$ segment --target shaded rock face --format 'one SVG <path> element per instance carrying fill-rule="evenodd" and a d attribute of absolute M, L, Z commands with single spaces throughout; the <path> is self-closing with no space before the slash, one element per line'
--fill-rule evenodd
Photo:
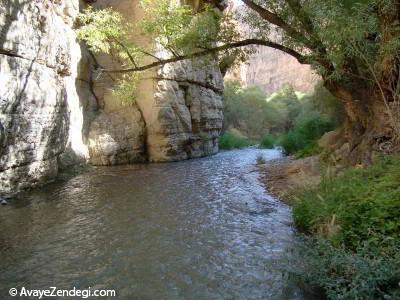
<path fill-rule="evenodd" d="M 1 126 L 0 143 L 0 190 L 6 192 L 34 186 L 53 179 L 57 175 L 60 159 L 70 150 L 74 152 L 73 163 L 86 157 L 87 151 L 82 141 L 83 107 L 88 107 L 89 97 L 84 104 L 78 98 L 78 65 L 81 58 L 81 47 L 76 43 L 72 25 L 79 10 L 79 1 L 38 1 L 5 0 L 0 2 L 0 120 Z M 69 134 L 78 129 L 73 139 Z"/>
<path fill-rule="evenodd" d="M 143 120 L 140 113 L 136 107 L 131 107 L 115 113 L 102 113 L 97 116 L 92 123 L 89 138 L 89 148 L 90 162 L 94 165 L 115 165 L 142 162 L 146 161 L 145 140 L 145 130 Z"/>

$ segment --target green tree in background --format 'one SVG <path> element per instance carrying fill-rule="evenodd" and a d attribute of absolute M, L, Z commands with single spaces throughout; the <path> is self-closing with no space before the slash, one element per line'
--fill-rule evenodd
<path fill-rule="evenodd" d="M 283 114 L 283 118 L 280 119 L 283 121 L 283 127 L 283 131 L 289 130 L 293 125 L 295 120 L 299 114 L 301 109 L 301 104 L 292 86 L 285 84 L 279 91 L 272 95 L 269 102 L 279 109 Z"/>
<path fill-rule="evenodd" d="M 224 94 L 224 130 L 231 128 L 234 128 L 238 130 L 247 137 L 254 139 L 258 139 L 264 135 L 274 131 L 278 131 L 281 123 L 285 122 L 286 118 L 284 110 L 274 103 L 268 102 L 266 100 L 266 93 L 256 86 L 243 87 L 242 88 L 238 82 L 226 82 Z"/>
<path fill-rule="evenodd" d="M 257 86 L 241 87 L 239 83 L 228 81 L 225 86 L 224 97 L 224 132 L 234 130 L 230 134 L 238 133 L 244 137 L 259 141 L 262 147 L 271 148 L 278 145 L 283 147 L 286 153 L 301 156 L 306 156 L 319 153 L 318 140 L 325 132 L 332 130 L 340 124 L 340 117 L 342 113 L 342 107 L 339 101 L 323 88 L 320 84 L 316 86 L 314 93 L 300 96 L 290 85 L 286 85 L 269 97 Z"/>

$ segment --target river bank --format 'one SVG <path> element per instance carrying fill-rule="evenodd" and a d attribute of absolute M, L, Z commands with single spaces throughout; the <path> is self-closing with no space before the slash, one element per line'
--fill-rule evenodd
<path fill-rule="evenodd" d="M 264 184 L 269 192 L 278 197 L 284 202 L 288 204 L 292 204 L 294 200 L 295 194 L 307 188 L 317 186 L 321 180 L 321 174 L 319 156 L 317 155 L 300 159 L 296 159 L 292 156 L 283 157 L 270 161 L 258 164 Z"/>
<path fill-rule="evenodd" d="M 304 243 L 298 248 L 297 259 L 292 263 L 296 266 L 300 263 L 303 267 L 296 267 L 292 275 L 305 285 L 322 288 L 327 299 L 372 299 L 400 299 L 400 192 L 398 183 L 400 179 L 400 155 L 377 155 L 371 165 L 344 168 L 335 176 L 320 176 L 319 156 L 296 160 L 291 157 L 287 157 L 264 163 L 258 165 L 265 188 L 293 207 L 293 218 L 296 228 L 307 235 L 303 235 Z"/>

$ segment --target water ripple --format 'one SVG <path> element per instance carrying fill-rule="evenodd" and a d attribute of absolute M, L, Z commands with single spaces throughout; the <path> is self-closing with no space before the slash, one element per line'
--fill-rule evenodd
<path fill-rule="evenodd" d="M 281 156 L 277 150 L 248 149 L 237 151 L 224 152 L 212 157 L 176 163 L 99 168 L 65 182 L 56 183 L 41 189 L 22 194 L 19 200 L 0 210 L 0 250 L 2 257 L 0 264 L 0 295 L 6 294 L 10 287 L 26 285 L 36 289 L 54 285 L 60 288 L 83 287 L 115 288 L 120 299 L 302 299 L 299 291 L 284 280 L 278 267 L 282 254 L 295 238 L 291 223 L 290 209 L 266 193 L 253 169 L 257 155 L 263 155 L 266 160 Z"/>

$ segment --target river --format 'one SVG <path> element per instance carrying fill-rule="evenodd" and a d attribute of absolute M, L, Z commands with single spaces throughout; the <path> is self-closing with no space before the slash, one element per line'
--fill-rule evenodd
<path fill-rule="evenodd" d="M 6 300 L 10 287 L 40 289 L 54 286 L 60 289 L 83 288 L 115 289 L 119 299 L 303 299 L 302 293 L 281 274 L 286 251 L 295 241 L 296 235 L 292 225 L 290 208 L 267 193 L 259 178 L 255 165 L 257 156 L 261 155 L 267 160 L 281 157 L 278 150 L 245 149 L 223 152 L 211 157 L 175 163 L 153 164 L 97 168 L 68 180 L 51 184 L 39 189 L 19 194 L 17 199 L 0 208 L 0 298 Z"/>

